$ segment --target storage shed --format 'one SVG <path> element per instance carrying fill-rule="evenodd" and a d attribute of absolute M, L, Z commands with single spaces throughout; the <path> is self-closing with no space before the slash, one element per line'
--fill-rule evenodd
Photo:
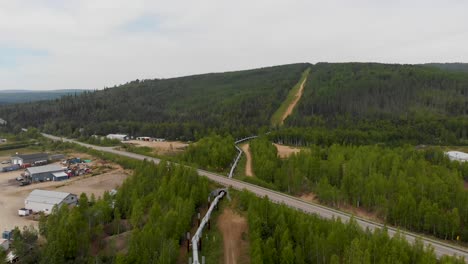
<path fill-rule="evenodd" d="M 65 155 L 63 154 L 52 154 L 49 156 L 49 160 L 54 161 L 65 159 Z"/>
<path fill-rule="evenodd" d="M 56 205 L 59 207 L 63 205 L 77 205 L 77 195 L 69 193 L 52 191 L 42 190 L 38 190 L 36 189 L 29 194 L 25 201 L 25 208 L 33 211 L 34 212 L 43 212 L 46 214 L 50 214 L 54 206 Z"/>
<path fill-rule="evenodd" d="M 457 161 L 464 162 L 468 161 L 468 153 L 466 153 L 458 151 L 449 151 L 445 153 L 448 155 L 449 159 L 453 161 L 453 160 Z"/>
<path fill-rule="evenodd" d="M 41 166 L 37 167 L 33 167 L 27 168 L 25 173 L 27 176 L 32 182 L 36 182 L 49 181 L 57 180 L 54 175 L 56 173 L 64 172 L 64 169 L 60 166 L 55 164 L 51 164 L 49 165 Z"/>
<path fill-rule="evenodd" d="M 106 137 L 109 139 L 114 139 L 118 140 L 123 141 L 129 140 L 129 136 L 124 134 L 108 134 Z"/>
<path fill-rule="evenodd" d="M 11 157 L 11 163 L 14 164 L 18 164 L 21 166 L 24 164 L 46 163 L 47 163 L 48 159 L 48 154 L 46 153 L 34 153 L 36 154 L 32 154 L 16 155 Z"/>

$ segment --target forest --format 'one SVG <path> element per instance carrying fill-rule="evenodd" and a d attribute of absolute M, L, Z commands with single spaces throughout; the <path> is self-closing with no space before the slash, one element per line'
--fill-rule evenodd
<path fill-rule="evenodd" d="M 80 206 L 71 208 L 66 207 L 56 208 L 49 217 L 41 217 L 38 231 L 31 228 L 16 229 L 14 233 L 14 243 L 15 253 L 26 263 L 175 263 L 185 242 L 184 234 L 191 227 L 198 208 L 205 205 L 207 195 L 215 186 L 205 178 L 200 176 L 192 169 L 163 162 L 158 165 L 143 161 L 138 161 L 84 148 L 73 144 L 47 141 L 47 147 L 51 149 L 67 149 L 72 148 L 119 163 L 125 168 L 134 170 L 134 175 L 128 178 L 118 190 L 116 195 L 105 193 L 103 197 L 98 199 L 81 194 L 79 202 Z M 261 199 L 246 191 L 238 192 L 232 191 L 233 203 L 248 218 L 251 263 L 464 263 L 462 260 L 446 256 L 437 260 L 432 248 L 425 248 L 420 240 L 411 246 L 400 235 L 390 238 L 384 230 L 372 232 L 360 229 L 354 221 L 345 224 L 335 220 L 324 220 L 313 215 L 308 215 L 280 205 L 271 203 L 265 198 Z M 323 167 L 319 165 L 320 170 L 330 170 L 330 176 L 340 169 L 335 166 L 328 166 L 326 158 L 343 155 L 346 160 L 355 154 L 352 147 L 333 146 L 329 149 L 321 149 L 317 147 L 319 164 L 324 163 Z M 427 161 L 436 166 L 446 166 L 458 171 L 463 171 L 459 164 L 448 161 L 436 151 L 425 151 L 420 154 L 401 149 L 417 162 Z M 116 248 L 113 239 L 122 235 L 130 237 L 125 247 L 128 251 Z M 255 149 L 261 148 L 267 141 L 264 137 L 253 143 Z M 427 183 L 428 192 L 435 190 L 433 185 L 444 185 L 440 182 Z M 379 166 L 391 166 L 380 162 L 374 168 L 377 172 Z M 368 206 L 366 200 L 362 198 L 362 206 Z M 453 202 L 450 196 L 445 202 Z M 304 159 L 299 162 L 310 162 Z M 391 152 L 387 159 L 391 160 Z M 270 156 L 276 162 L 276 157 Z M 369 149 L 362 149 L 367 153 Z M 0 256 L 5 253 L 0 251 Z"/>
<path fill-rule="evenodd" d="M 374 213 L 381 219 L 390 224 L 414 231 L 427 233 L 443 239 L 468 241 L 468 191 L 464 186 L 464 180 L 468 180 L 468 163 L 461 163 L 449 160 L 442 151 L 436 148 L 417 149 L 413 146 L 391 147 L 377 146 L 350 146 L 334 144 L 329 147 L 313 146 L 287 159 L 278 158 L 276 149 L 266 137 L 253 140 L 250 145 L 254 175 L 260 180 L 272 185 L 280 191 L 295 195 L 313 192 L 323 204 L 339 208 L 348 205 Z"/>
<path fill-rule="evenodd" d="M 68 90 L 58 90 L 44 91 L 22 90 L 0 90 L 0 105 L 9 104 L 24 103 L 37 101 L 44 100 L 51 100 L 59 98 L 65 95 L 70 95 L 79 94 L 85 91 L 83 90 L 72 89 Z"/>
<path fill-rule="evenodd" d="M 186 140 L 196 140 L 212 134 L 231 134 L 235 139 L 271 130 L 278 140 L 286 143 L 307 145 L 356 144 L 445 144 L 458 145 L 468 143 L 468 73 L 450 70 L 434 65 L 409 65 L 366 63 L 321 63 L 313 64 L 302 63 L 235 72 L 205 74 L 169 79 L 137 80 L 118 86 L 97 91 L 67 96 L 55 100 L 0 106 L 0 117 L 10 122 L 3 130 L 17 131 L 22 127 L 36 126 L 45 132 L 77 138 L 112 133 L 125 133 L 131 136 L 147 136 Z M 286 119 L 284 127 L 271 126 L 269 121 L 285 100 L 290 90 L 297 84 L 305 70 L 310 69 L 303 95 L 291 116 Z"/>
<path fill-rule="evenodd" d="M 229 133 L 249 136 L 263 126 L 268 126 L 270 117 L 286 97 L 289 91 L 297 82 L 308 64 L 302 63 L 243 71 L 197 75 L 170 79 L 136 80 L 120 86 L 92 92 L 87 92 L 77 95 L 67 96 L 54 100 L 4 106 L 0 107 L 0 117 L 9 122 L 9 128 L 16 131 L 23 127 L 35 126 L 45 132 L 78 138 L 95 134 L 104 135 L 111 133 L 124 133 L 134 136 L 140 135 L 172 139 L 191 140 L 216 132 L 220 134 Z"/>
<path fill-rule="evenodd" d="M 234 139 L 230 136 L 210 135 L 212 136 L 205 137 L 194 143 L 190 144 L 187 150 L 182 155 L 181 160 L 200 166 L 205 169 L 220 172 L 222 172 L 230 168 L 230 166 L 236 154 L 236 150 L 234 146 Z"/>
<path fill-rule="evenodd" d="M 336 144 L 346 142 L 348 138 L 359 143 L 376 143 L 387 142 L 429 144 L 466 144 L 468 140 L 468 74 L 461 72 L 446 71 L 433 67 L 410 65 L 396 65 L 369 63 L 318 63 L 312 67 L 311 73 L 306 83 L 303 96 L 299 102 L 296 110 L 286 121 L 286 125 L 301 134 L 299 139 L 314 144 L 317 140 L 310 128 L 331 130 L 333 135 L 325 140 L 336 140 Z M 290 129 L 288 132 L 279 131 L 280 136 L 291 137 Z"/>
<path fill-rule="evenodd" d="M 372 232 L 361 229 L 352 219 L 347 225 L 337 220 L 324 220 L 312 215 L 308 215 L 285 206 L 273 204 L 265 198 L 261 199 L 247 192 L 243 192 L 240 196 L 241 201 L 239 206 L 241 210 L 246 210 L 249 224 L 251 246 L 250 250 L 251 256 L 251 263 L 256 264 L 266 263 L 271 264 L 279 263 L 283 264 L 294 263 L 324 263 L 337 264 L 342 263 L 353 264 L 388 263 L 414 264 L 457 263 L 463 264 L 464 260 L 446 256 L 437 261 L 433 249 L 425 248 L 421 240 L 411 245 L 399 235 L 390 238 L 385 229 Z"/>

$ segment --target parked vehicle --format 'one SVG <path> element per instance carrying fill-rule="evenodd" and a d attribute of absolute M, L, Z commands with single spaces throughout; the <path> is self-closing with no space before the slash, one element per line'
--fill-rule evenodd
<path fill-rule="evenodd" d="M 32 214 L 32 210 L 24 208 L 22 208 L 18 210 L 18 215 L 21 216 L 27 216 L 31 214 Z"/>
<path fill-rule="evenodd" d="M 24 186 L 29 185 L 32 183 L 29 181 L 21 181 L 20 184 L 20 186 Z"/>
<path fill-rule="evenodd" d="M 22 181 L 25 179 L 21 176 L 18 176 L 16 179 L 16 181 Z"/>
<path fill-rule="evenodd" d="M 12 162 L 9 160 L 5 160 L 0 163 L 2 164 L 8 164 Z"/>
<path fill-rule="evenodd" d="M 18 170 L 22 167 L 21 166 L 17 164 L 13 164 L 13 165 L 5 167 L 1 170 L 4 172 L 6 172 Z"/>

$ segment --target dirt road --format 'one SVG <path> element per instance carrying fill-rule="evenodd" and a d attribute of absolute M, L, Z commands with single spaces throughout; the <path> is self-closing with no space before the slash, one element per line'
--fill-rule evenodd
<path fill-rule="evenodd" d="M 248 143 L 241 145 L 241 148 L 244 153 L 246 157 L 245 174 L 246 176 L 250 176 L 250 177 L 254 176 L 252 168 L 252 159 L 250 151 L 250 148 Z"/>
<path fill-rule="evenodd" d="M 301 84 L 299 89 L 295 96 L 294 100 L 291 103 L 288 107 L 287 109 L 282 116 L 280 124 L 283 125 L 285 119 L 291 114 L 301 97 L 303 93 L 303 91 L 307 78 L 305 78 Z"/>
<path fill-rule="evenodd" d="M 247 220 L 243 217 L 236 213 L 230 208 L 226 208 L 223 212 L 218 218 L 218 225 L 219 229 L 223 236 L 224 250 L 224 263 L 229 264 L 246 263 L 240 260 L 245 258 L 248 250 L 248 244 L 246 236 L 248 229 Z M 243 233 L 245 234 L 243 240 Z"/>

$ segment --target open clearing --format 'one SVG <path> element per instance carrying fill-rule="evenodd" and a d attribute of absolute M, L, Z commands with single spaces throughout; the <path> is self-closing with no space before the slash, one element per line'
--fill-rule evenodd
<path fill-rule="evenodd" d="M 0 219 L 0 231 L 9 230 L 16 226 L 20 227 L 32 225 L 36 227 L 38 222 L 27 218 L 18 216 L 18 209 L 23 208 L 25 199 L 33 189 L 41 189 L 68 192 L 79 195 L 85 192 L 89 197 L 93 193 L 96 198 L 103 195 L 104 192 L 115 188 L 120 185 L 128 176 L 131 172 L 123 170 L 120 166 L 106 161 L 98 160 L 94 160 L 96 166 L 93 166 L 93 171 L 100 171 L 104 173 L 94 176 L 88 175 L 73 177 L 71 179 L 64 181 L 36 183 L 21 187 L 15 178 L 19 176 L 24 170 L 8 172 L 0 172 L 0 210 L 2 213 Z M 0 160 L 7 159 L 10 157 L 0 157 Z M 89 155 L 81 155 L 81 157 L 89 157 Z M 99 167 L 104 163 L 104 167 Z"/>
<path fill-rule="evenodd" d="M 147 141 L 135 140 L 131 140 L 129 141 L 125 141 L 125 143 L 143 147 L 149 147 L 153 149 L 154 149 L 155 153 L 158 154 L 164 155 L 171 154 L 175 154 L 183 151 L 187 148 L 189 144 L 187 143 L 182 142 L 178 141 Z"/>
<path fill-rule="evenodd" d="M 300 152 L 301 150 L 301 149 L 288 146 L 287 146 L 274 143 L 273 144 L 277 149 L 279 158 L 287 158 L 292 155 Z"/>
<path fill-rule="evenodd" d="M 302 73 L 301 78 L 297 84 L 290 90 L 286 98 L 280 106 L 272 116 L 271 119 L 271 124 L 274 126 L 281 126 L 284 124 L 284 120 L 292 113 L 296 105 L 300 99 L 302 95 L 303 91 L 308 75 L 310 71 L 310 67 Z"/>
<path fill-rule="evenodd" d="M 252 168 L 252 159 L 250 151 L 250 147 L 248 143 L 247 143 L 240 146 L 246 157 L 245 174 L 246 176 L 250 176 L 250 177 L 254 176 Z"/>
<path fill-rule="evenodd" d="M 224 263 L 226 264 L 249 263 L 247 256 L 248 250 L 248 243 L 247 239 L 248 227 L 247 221 L 246 219 L 229 208 L 225 208 L 222 214 L 218 218 L 218 225 L 219 229 L 223 236 L 224 250 Z"/>
<path fill-rule="evenodd" d="M 283 125 L 285 119 L 290 115 L 300 99 L 303 93 L 304 86 L 307 79 L 304 79 L 301 84 L 299 89 L 296 94 L 295 93 L 294 100 L 288 106 L 286 110 L 283 114 L 281 118 L 280 125 Z"/>

